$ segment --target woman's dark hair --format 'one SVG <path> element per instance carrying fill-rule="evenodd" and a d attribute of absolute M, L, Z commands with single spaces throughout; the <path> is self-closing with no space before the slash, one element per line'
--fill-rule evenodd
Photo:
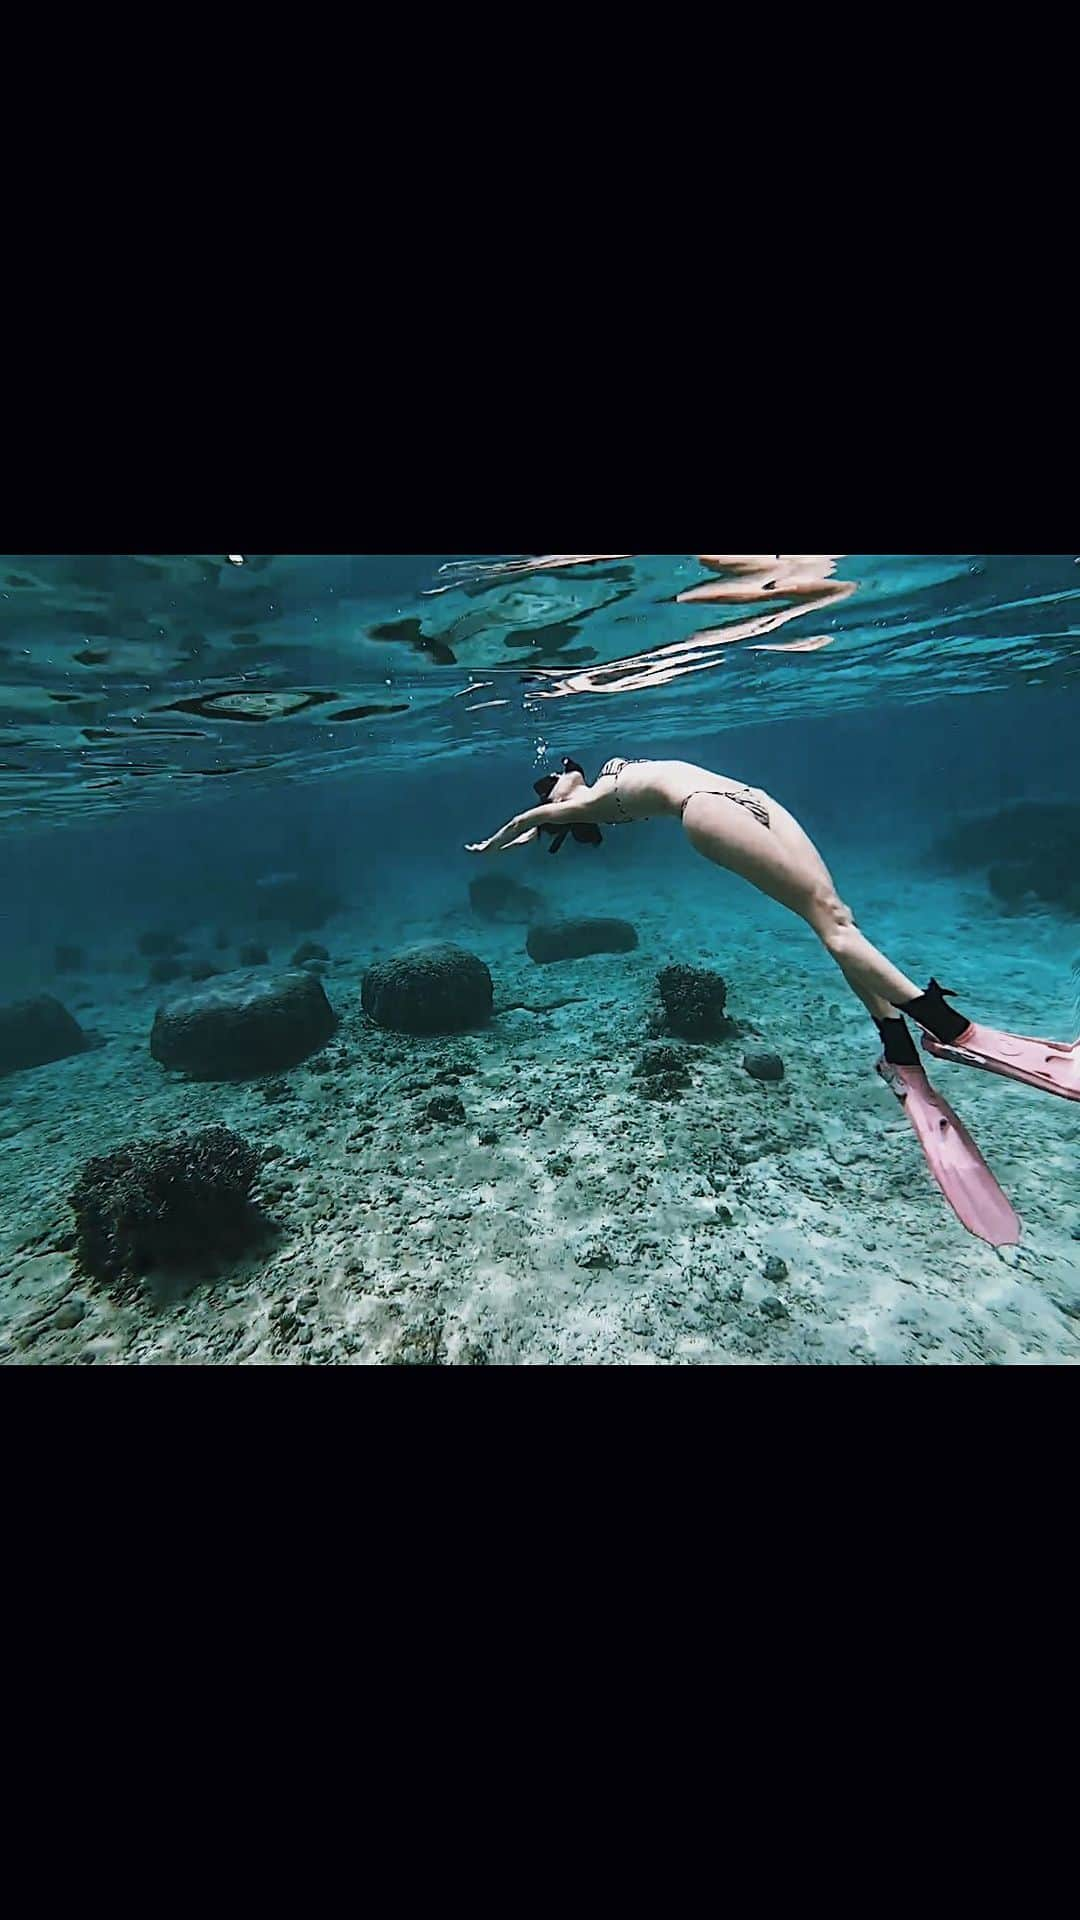
<path fill-rule="evenodd" d="M 552 775 L 546 776 L 534 784 L 534 791 L 545 801 L 549 798 L 561 775 Z M 587 778 L 584 768 L 575 760 L 564 756 L 561 761 L 562 775 L 572 772 L 580 774 L 583 778 Z"/>
<path fill-rule="evenodd" d="M 553 854 L 559 852 L 567 837 L 572 836 L 579 844 L 602 845 L 602 836 L 598 828 L 591 824 L 577 824 L 567 828 L 541 828 L 541 833 L 550 835 L 553 841 L 548 851 Z M 543 801 L 547 801 L 558 782 L 560 775 L 549 775 L 534 783 L 534 790 Z M 565 755 L 561 762 L 563 774 L 576 772 L 586 779 L 585 771 L 579 763 Z"/>

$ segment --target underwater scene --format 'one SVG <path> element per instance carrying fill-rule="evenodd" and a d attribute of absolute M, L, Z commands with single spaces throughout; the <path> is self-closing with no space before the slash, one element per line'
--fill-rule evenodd
<path fill-rule="evenodd" d="M 1080 557 L 1066 554 L 107 555 L 0 555 L 0 1361 L 2 1365 L 1057 1365 L 1080 1358 Z"/>

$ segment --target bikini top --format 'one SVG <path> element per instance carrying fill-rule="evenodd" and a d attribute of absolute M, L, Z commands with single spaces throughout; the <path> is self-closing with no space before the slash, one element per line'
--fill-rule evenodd
<path fill-rule="evenodd" d="M 625 813 L 618 787 L 618 778 L 621 772 L 627 765 L 648 763 L 645 758 L 616 757 L 611 759 L 601 768 L 598 778 L 612 776 L 616 782 L 612 796 L 617 811 L 621 817 L 610 824 L 635 824 L 640 823 Z"/>

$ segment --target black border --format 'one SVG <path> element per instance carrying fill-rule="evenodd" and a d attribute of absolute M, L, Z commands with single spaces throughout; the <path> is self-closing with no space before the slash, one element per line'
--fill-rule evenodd
<path fill-rule="evenodd" d="M 555 254 L 549 291 L 523 258 L 505 288 L 481 259 L 467 300 L 423 298 L 415 288 L 383 306 L 322 299 L 298 315 L 295 299 L 219 303 L 198 327 L 165 313 L 116 335 L 81 308 L 63 349 L 53 332 L 24 345 L 4 402 L 4 544 L 9 551 L 524 553 L 600 549 L 679 552 L 684 537 L 722 532 L 729 550 L 828 551 L 1070 551 L 1077 538 L 1068 463 L 1075 407 L 1067 380 L 1056 385 L 1046 352 L 1014 330 L 1007 360 L 993 360 L 978 327 L 959 338 L 928 298 L 917 327 L 901 305 L 863 287 L 808 286 L 803 299 L 730 290 L 683 274 L 645 290 L 566 291 Z"/>

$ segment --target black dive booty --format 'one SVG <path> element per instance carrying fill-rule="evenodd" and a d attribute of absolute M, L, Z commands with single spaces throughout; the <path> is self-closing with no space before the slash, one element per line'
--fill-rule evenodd
<path fill-rule="evenodd" d="M 919 1054 L 905 1021 L 900 1016 L 885 1020 L 875 1020 L 882 1042 L 885 1061 L 892 1065 L 912 1067 L 921 1065 Z"/>
<path fill-rule="evenodd" d="M 971 1025 L 970 1020 L 948 1005 L 945 996 L 947 992 L 933 977 L 925 993 L 904 1005 L 901 1010 L 935 1038 L 947 1044 L 953 1044 Z"/>

